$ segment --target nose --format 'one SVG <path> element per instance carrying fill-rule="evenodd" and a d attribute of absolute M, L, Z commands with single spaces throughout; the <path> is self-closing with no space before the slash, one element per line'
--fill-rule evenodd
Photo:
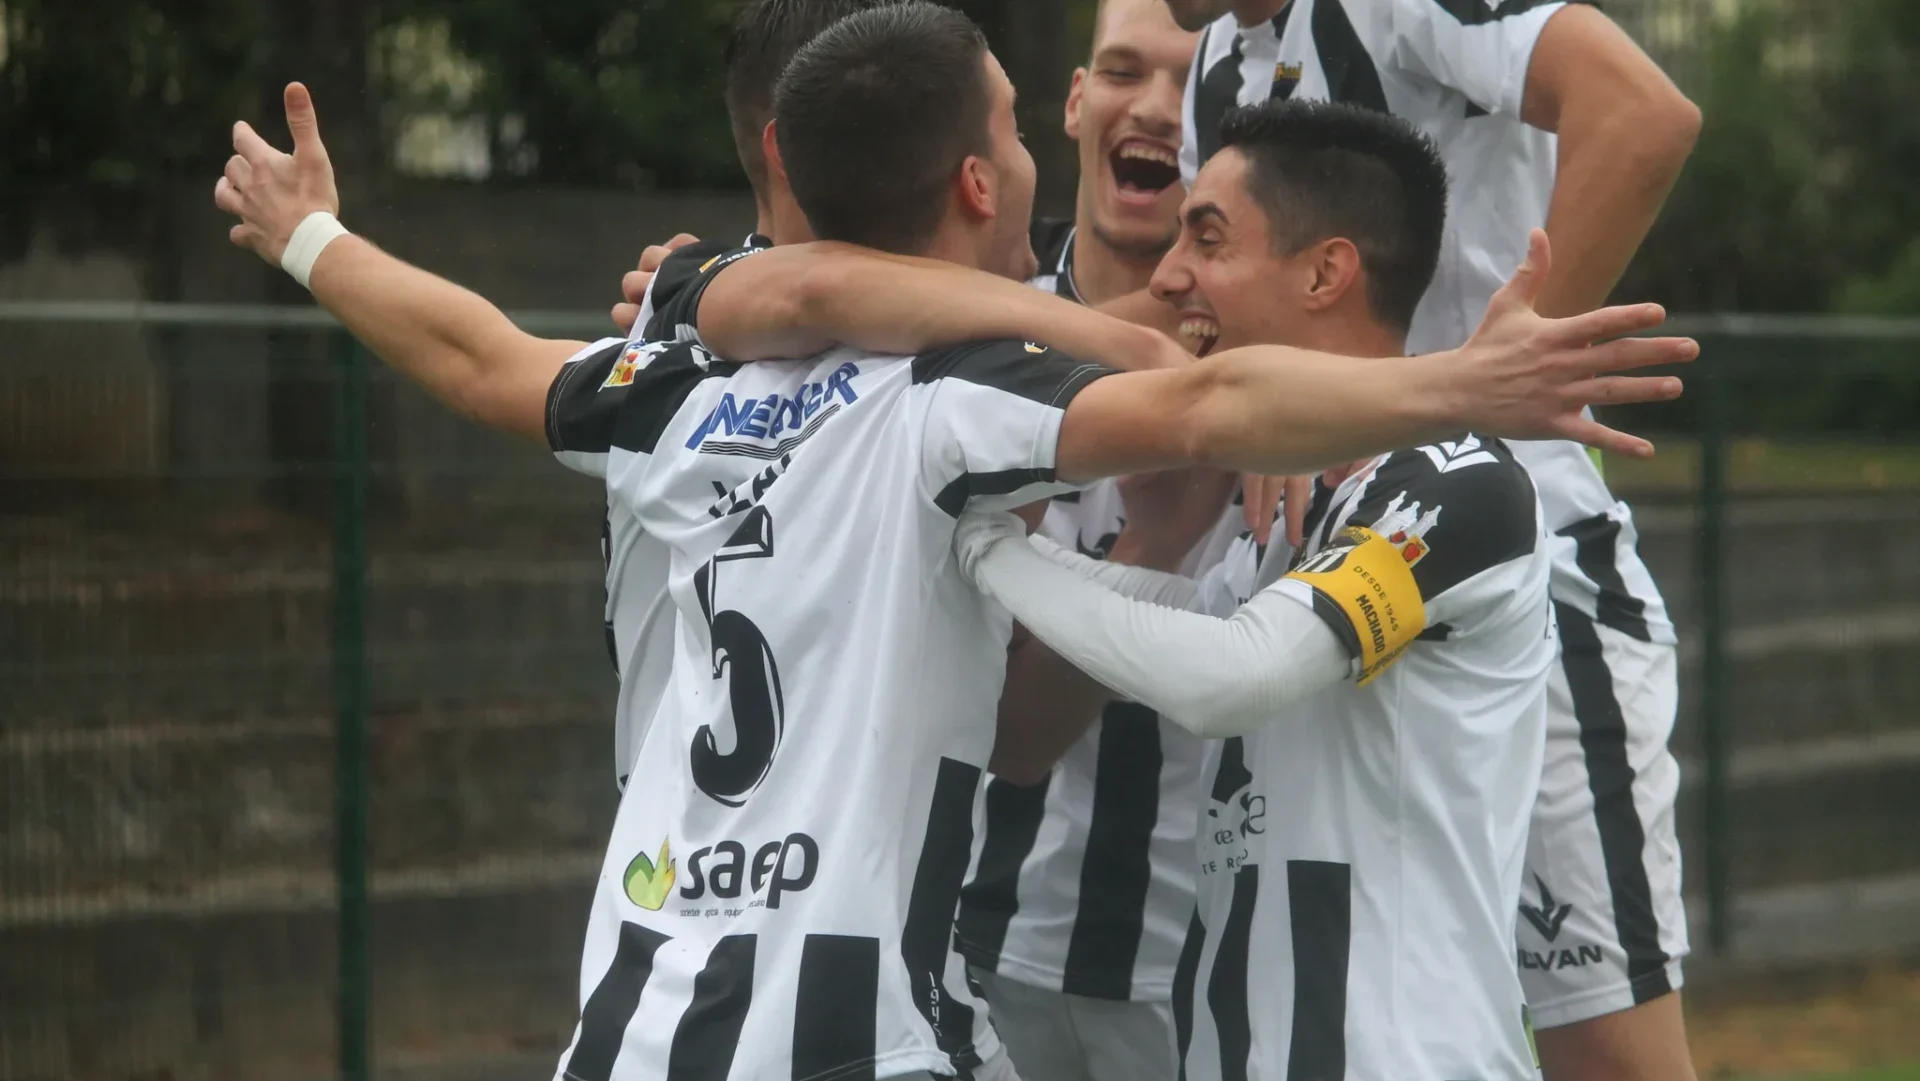
<path fill-rule="evenodd" d="M 1154 71 L 1145 90 L 1135 96 L 1129 107 L 1129 118 L 1140 133 L 1151 137 L 1172 140 L 1179 139 L 1184 100 L 1184 84 L 1174 78 L 1174 73 L 1162 69 Z"/>
<path fill-rule="evenodd" d="M 1167 252 L 1155 270 L 1149 284 L 1150 293 L 1158 300 L 1178 307 L 1194 289 L 1194 279 L 1184 257 L 1184 246 L 1181 242 Z"/>

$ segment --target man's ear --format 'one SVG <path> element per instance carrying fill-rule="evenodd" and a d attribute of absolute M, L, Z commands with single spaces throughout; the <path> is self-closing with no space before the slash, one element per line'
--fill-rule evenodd
<path fill-rule="evenodd" d="M 775 122 L 770 120 L 762 131 L 762 145 L 763 157 L 767 165 L 769 176 L 781 186 L 790 187 L 778 145 Z"/>
<path fill-rule="evenodd" d="M 989 220 L 997 216 L 997 194 L 1000 181 L 997 168 L 991 163 L 976 155 L 970 155 L 963 162 L 956 178 L 957 195 L 962 209 L 970 218 L 980 221 Z"/>
<path fill-rule="evenodd" d="M 1080 137 L 1081 120 L 1080 115 L 1084 84 L 1088 74 L 1087 68 L 1081 67 L 1074 70 L 1070 91 L 1065 103 L 1064 120 L 1065 135 L 1077 142 Z"/>
<path fill-rule="evenodd" d="M 1303 303 L 1309 311 L 1325 311 L 1340 303 L 1349 294 L 1364 288 L 1360 255 L 1355 245 L 1346 238 L 1336 237 L 1320 242 L 1301 254 L 1313 275 Z"/>

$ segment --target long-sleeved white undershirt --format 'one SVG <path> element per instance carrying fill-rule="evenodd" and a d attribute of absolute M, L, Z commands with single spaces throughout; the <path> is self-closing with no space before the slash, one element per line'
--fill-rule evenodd
<path fill-rule="evenodd" d="M 1197 587 L 1190 579 L 1101 563 L 1041 542 L 1045 548 L 1026 543 L 1023 525 L 1010 514 L 965 516 L 954 538 L 961 565 L 982 592 L 1003 604 L 1030 631 L 1068 661 L 1120 695 L 1146 705 L 1198 735 L 1210 738 L 1244 735 L 1276 719 L 1284 711 L 1331 688 L 1352 674 L 1353 660 L 1332 629 L 1309 607 L 1273 587 L 1258 593 L 1228 619 L 1196 613 Z"/>

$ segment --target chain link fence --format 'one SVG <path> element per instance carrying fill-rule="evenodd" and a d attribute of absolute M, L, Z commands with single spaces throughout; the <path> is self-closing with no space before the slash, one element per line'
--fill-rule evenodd
<path fill-rule="evenodd" d="M 0 1079 L 248 1079 L 378 1075 L 414 1078 L 543 1072 L 571 1030 L 580 936 L 615 798 L 610 720 L 615 682 L 602 639 L 601 492 L 540 452 L 464 425 L 379 367 L 314 310 L 0 304 L 0 784 Z M 1655 463 L 1612 463 L 1614 484 L 1636 504 L 1644 551 L 1673 608 L 1683 639 L 1683 827 L 1697 944 L 1736 957 L 1827 956 L 1902 949 L 1920 941 L 1920 671 L 1910 663 L 1920 639 L 1920 438 L 1845 436 L 1764 405 L 1819 393 L 1913 402 L 1920 379 L 1920 324 L 1720 321 L 1694 325 L 1707 348 L 1684 409 L 1633 418 L 1669 435 Z M 600 316 L 544 316 L 529 324 L 553 333 L 595 334 Z"/>

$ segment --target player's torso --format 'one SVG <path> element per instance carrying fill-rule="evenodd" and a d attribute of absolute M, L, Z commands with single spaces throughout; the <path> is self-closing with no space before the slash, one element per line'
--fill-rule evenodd
<path fill-rule="evenodd" d="M 1253 1078 L 1282 1078 L 1296 1052 L 1311 1062 L 1338 1051 L 1350 1078 L 1456 1077 L 1517 1078 L 1531 1075 L 1518 984 L 1510 959 L 1528 814 L 1537 787 L 1545 729 L 1546 677 L 1555 651 L 1547 611 L 1548 558 L 1538 549 L 1512 574 L 1509 600 L 1471 621 L 1415 641 L 1397 662 L 1363 687 L 1343 684 L 1249 736 L 1208 744 L 1199 846 L 1199 946 L 1193 959 L 1195 1029 L 1187 1073 L 1205 1077 L 1222 1063 L 1247 1061 Z M 1327 517 L 1339 522 L 1358 495 L 1362 471 L 1334 497 Z M 1304 562 L 1322 549 L 1325 531 L 1310 529 Z M 1344 1003 L 1337 1028 L 1325 1013 L 1327 1001 Z"/>
<path fill-rule="evenodd" d="M 909 361 L 835 352 L 811 362 L 751 365 L 703 380 L 655 439 L 653 453 L 609 462 L 608 490 L 670 554 L 669 589 L 675 616 L 672 674 L 638 752 L 596 898 L 588 949 L 614 954 L 632 936 L 664 937 L 652 973 L 670 956 L 689 967 L 638 1004 L 651 1023 L 627 1028 L 621 1063 L 665 1063 L 697 997 L 732 997 L 739 1014 L 732 1042 L 754 1051 L 757 1071 L 788 1054 L 828 1068 L 878 1056 L 886 1072 L 951 1068 L 948 1053 L 970 1042 L 974 1004 L 948 970 L 950 923 L 970 841 L 971 802 L 989 751 L 1008 623 L 958 576 L 949 553 L 953 521 L 920 489 L 920 415 Z M 590 962 L 583 971 L 583 994 L 591 995 L 601 972 Z"/>

